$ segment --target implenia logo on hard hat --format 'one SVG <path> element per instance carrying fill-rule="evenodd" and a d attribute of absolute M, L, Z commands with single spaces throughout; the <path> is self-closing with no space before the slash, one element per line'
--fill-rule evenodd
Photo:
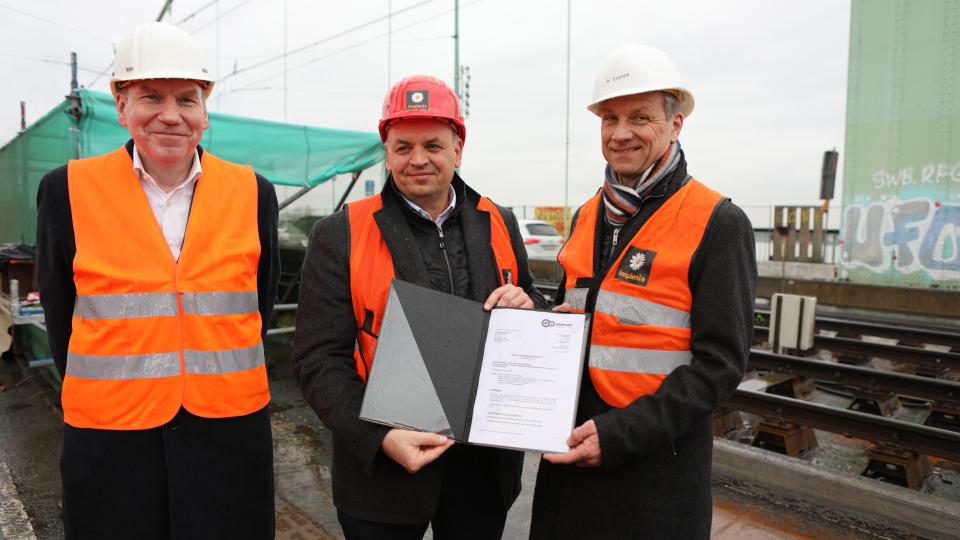
<path fill-rule="evenodd" d="M 412 91 L 407 91 L 406 94 L 405 108 L 408 110 L 427 109 L 429 108 L 429 92 L 425 90 L 414 90 Z"/>

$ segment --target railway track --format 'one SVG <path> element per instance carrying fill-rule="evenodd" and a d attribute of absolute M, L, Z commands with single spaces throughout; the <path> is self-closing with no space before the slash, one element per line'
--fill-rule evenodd
<path fill-rule="evenodd" d="M 765 417 L 773 416 L 800 425 L 879 443 L 887 444 L 923 455 L 929 455 L 960 462 L 960 433 L 956 432 L 864 413 L 752 390 L 739 389 L 725 402 L 725 407 Z"/>
<path fill-rule="evenodd" d="M 815 334 L 813 340 L 813 348 L 819 350 L 826 350 L 838 356 L 843 360 L 855 363 L 864 363 L 872 357 L 883 358 L 894 361 L 915 364 L 926 369 L 926 373 L 930 375 L 938 375 L 947 370 L 960 370 L 960 353 L 924 348 L 920 346 L 909 346 L 888 344 L 847 337 L 830 336 Z M 759 340 L 767 338 L 769 327 L 758 324 L 754 326 L 755 339 Z"/>
<path fill-rule="evenodd" d="M 871 336 L 899 340 L 902 345 L 913 345 L 926 344 L 946 346 L 950 346 L 953 352 L 960 352 L 960 329 L 951 329 L 936 327 L 925 327 L 912 325 L 896 324 L 852 318 L 817 315 L 815 322 L 817 330 L 826 330 L 839 332 L 839 337 L 854 338 L 858 336 Z M 770 312 L 768 308 L 758 306 L 755 310 L 755 315 L 761 323 L 770 321 Z"/>
<path fill-rule="evenodd" d="M 960 462 L 960 383 L 940 378 L 913 375 L 861 366 L 772 353 L 755 349 L 750 352 L 748 370 L 781 373 L 841 387 L 850 391 L 852 395 L 891 395 L 926 402 L 936 414 L 928 416 L 940 420 L 932 425 L 915 423 L 745 388 L 738 389 L 723 407 L 806 427 L 845 435 L 925 456 L 929 455 Z M 814 348 L 829 351 L 845 362 L 863 363 L 874 357 L 918 365 L 918 373 L 941 374 L 949 370 L 960 371 L 960 333 L 949 329 L 897 324 L 836 316 L 817 315 L 816 329 L 837 332 L 836 336 L 817 334 L 814 339 Z M 768 307 L 757 306 L 755 332 L 758 341 L 767 337 L 770 314 Z M 537 281 L 536 286 L 551 300 L 557 284 Z M 861 339 L 865 336 L 898 340 L 896 345 Z M 949 351 L 930 349 L 926 345 L 949 347 Z"/>

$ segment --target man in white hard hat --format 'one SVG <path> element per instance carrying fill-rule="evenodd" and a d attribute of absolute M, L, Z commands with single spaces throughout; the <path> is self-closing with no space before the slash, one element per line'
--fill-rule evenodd
<path fill-rule="evenodd" d="M 248 167 L 223 161 L 198 146 L 209 120 L 205 103 L 214 83 L 201 50 L 189 35 L 171 24 L 150 23 L 134 27 L 118 48 L 111 83 L 120 122 L 130 133 L 131 141 L 109 154 L 70 162 L 44 176 L 38 194 L 38 274 L 52 354 L 63 379 L 64 439 L 61 462 L 64 526 L 67 539 L 272 538 L 274 534 L 274 500 L 271 427 L 267 409 L 269 399 L 262 339 L 274 298 L 278 271 L 276 194 L 271 184 Z"/>
<path fill-rule="evenodd" d="M 576 212 L 570 237 L 558 257 L 566 275 L 558 293 L 559 309 L 593 313 L 588 365 L 581 388 L 577 426 L 569 437 L 569 452 L 544 456 L 537 478 L 531 529 L 531 539 L 709 538 L 711 519 L 712 412 L 732 393 L 741 379 L 751 342 L 756 273 L 752 227 L 744 213 L 728 199 L 690 176 L 678 137 L 695 104 L 672 58 L 654 47 L 630 44 L 619 48 L 600 66 L 589 110 L 600 118 L 601 148 L 607 164 L 601 189 Z"/>

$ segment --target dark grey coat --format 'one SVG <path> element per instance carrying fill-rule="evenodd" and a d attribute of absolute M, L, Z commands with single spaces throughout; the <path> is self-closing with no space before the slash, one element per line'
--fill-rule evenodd
<path fill-rule="evenodd" d="M 602 455 L 602 468 L 553 465 L 541 460 L 533 507 L 530 539 L 602 539 L 709 538 L 711 520 L 712 411 L 730 395 L 741 380 L 752 338 L 754 298 L 757 278 L 752 225 L 742 210 L 725 200 L 716 207 L 689 268 L 689 286 L 692 293 L 691 332 L 692 363 L 672 372 L 654 395 L 644 396 L 622 409 L 612 409 L 598 396 L 588 372 L 584 372 L 578 411 L 578 425 L 592 418 L 597 425 Z M 617 247 L 610 253 L 612 229 L 603 218 L 603 207 L 598 214 L 594 276 L 606 275 L 610 265 L 650 216 L 689 179 L 683 157 L 677 168 L 652 189 L 635 216 L 620 231 Z M 587 301 L 587 311 L 592 311 L 599 279 L 595 279 Z"/>
<path fill-rule="evenodd" d="M 430 520 L 439 502 L 445 456 L 412 475 L 380 452 L 381 443 L 389 428 L 358 419 L 365 387 L 356 372 L 353 354 L 357 331 L 350 294 L 350 232 L 347 211 L 340 211 L 318 222 L 313 229 L 303 268 L 292 365 L 305 397 L 333 435 L 334 447 L 332 474 L 334 504 L 341 511 L 355 518 L 386 523 L 424 523 Z M 455 220 L 443 225 L 457 294 L 482 302 L 500 284 L 490 241 L 489 214 L 476 208 L 481 197 L 456 177 L 454 183 L 458 198 Z M 383 189 L 383 208 L 373 215 L 393 258 L 396 277 L 422 286 L 449 291 L 446 268 L 438 272 L 436 226 L 413 213 L 404 203 L 390 180 Z M 496 462 L 494 482 L 506 508 L 510 506 L 519 492 L 523 453 L 489 448 L 482 451 Z M 509 210 L 498 207 L 509 229 L 519 269 L 518 285 L 525 289 L 538 307 L 544 307 L 543 296 L 534 288 L 516 218 Z M 476 489 L 465 485 L 464 490 Z"/>

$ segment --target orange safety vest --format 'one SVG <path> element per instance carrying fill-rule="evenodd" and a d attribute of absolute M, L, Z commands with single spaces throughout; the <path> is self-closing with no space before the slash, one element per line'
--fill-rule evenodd
<path fill-rule="evenodd" d="M 256 177 L 251 168 L 225 162 L 205 151 L 202 157 L 203 177 L 197 182 L 180 261 L 174 259 L 124 147 L 106 155 L 68 162 L 68 187 L 77 248 L 73 266 L 77 294 L 62 395 L 65 422 L 73 427 L 121 430 L 147 429 L 167 423 L 183 407 L 195 415 L 213 418 L 241 416 L 262 409 L 269 401 L 258 307 L 257 271 L 261 247 L 258 232 Z"/>
<path fill-rule="evenodd" d="M 712 213 L 724 197 L 692 178 L 656 211 L 629 242 L 602 280 L 594 280 L 594 243 L 598 242 L 597 215 L 601 208 L 601 193 L 596 195 L 580 208 L 576 228 L 558 256 L 566 274 L 565 299 L 576 312 L 585 310 L 588 295 L 596 289 L 589 357 L 589 373 L 594 386 L 603 400 L 613 407 L 625 407 L 641 396 L 655 393 L 664 379 L 674 370 L 691 362 L 690 339 L 690 318 L 692 297 L 687 278 L 691 260 L 700 243 Z"/>
<path fill-rule="evenodd" d="M 351 234 L 350 277 L 352 301 L 357 327 L 357 338 L 358 346 L 354 354 L 356 369 L 359 376 L 365 383 L 373 359 L 390 285 L 395 276 L 393 260 L 373 215 L 382 208 L 382 197 L 378 194 L 347 205 L 347 209 Z M 503 270 L 510 269 L 511 284 L 517 284 L 518 266 L 507 227 L 497 207 L 487 197 L 481 197 L 477 209 L 490 215 L 491 243 L 500 278 L 500 285 L 504 284 Z"/>

